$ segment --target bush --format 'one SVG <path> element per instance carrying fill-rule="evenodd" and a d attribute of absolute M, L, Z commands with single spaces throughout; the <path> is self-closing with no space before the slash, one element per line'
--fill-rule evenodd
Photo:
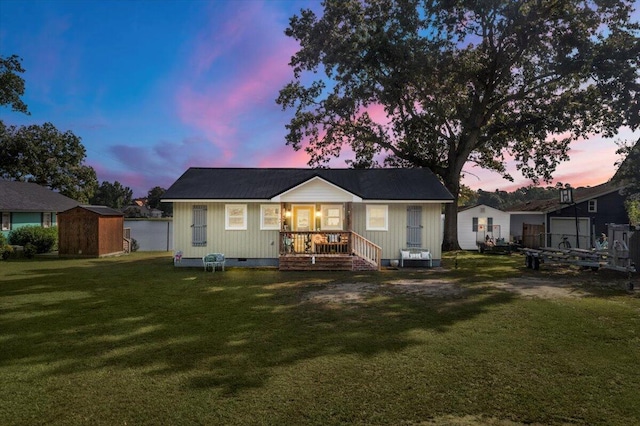
<path fill-rule="evenodd" d="M 3 233 L 1 231 L 0 233 L 0 249 L 7 245 L 7 240 Z"/>
<path fill-rule="evenodd" d="M 131 249 L 130 247 L 131 252 L 137 252 L 135 251 L 139 250 L 139 245 L 136 239 L 132 238 L 131 245 Z"/>
<path fill-rule="evenodd" d="M 4 246 L 0 245 L 0 256 L 1 256 L 3 260 L 7 260 L 12 255 L 13 251 L 14 251 L 12 246 L 8 245 L 5 244 Z"/>
<path fill-rule="evenodd" d="M 9 242 L 14 245 L 25 246 L 25 252 L 27 244 L 33 244 L 36 253 L 46 253 L 52 251 L 57 244 L 57 238 L 58 236 L 57 227 L 45 228 L 38 226 L 26 226 L 10 231 Z"/>
<path fill-rule="evenodd" d="M 35 245 L 31 243 L 27 243 L 24 247 L 24 256 L 29 259 L 33 258 L 37 252 L 37 249 Z"/>

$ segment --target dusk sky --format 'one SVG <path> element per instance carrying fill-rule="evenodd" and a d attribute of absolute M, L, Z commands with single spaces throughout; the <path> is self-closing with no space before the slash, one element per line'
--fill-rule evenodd
<path fill-rule="evenodd" d="M 23 98 L 31 112 L 29 116 L 0 107 L 0 119 L 8 125 L 20 125 L 52 123 L 61 131 L 70 130 L 81 139 L 87 151 L 86 163 L 96 170 L 99 181 L 117 181 L 131 188 L 136 197 L 143 196 L 154 186 L 168 187 L 189 167 L 307 167 L 308 156 L 285 145 L 286 124 L 293 114 L 274 103 L 279 90 L 293 78 L 289 62 L 298 45 L 284 35 L 290 17 L 304 7 L 321 11 L 319 0 L 156 1 L 48 1 L 0 0 L 0 54 L 5 57 L 15 54 L 23 58 L 26 92 Z M 623 129 L 617 139 L 592 138 L 572 144 L 571 161 L 561 166 L 555 175 L 556 180 L 576 186 L 601 184 L 614 174 L 616 139 L 638 140 L 640 133 Z M 490 191 L 497 189 L 512 190 L 530 184 L 511 167 L 516 183 L 507 182 L 498 175 L 469 166 L 464 182 L 472 188 Z M 334 160 L 332 167 L 346 167 L 344 160 Z"/>

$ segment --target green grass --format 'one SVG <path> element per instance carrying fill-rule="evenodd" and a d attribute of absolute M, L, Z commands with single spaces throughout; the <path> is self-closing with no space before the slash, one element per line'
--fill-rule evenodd
<path fill-rule="evenodd" d="M 38 259 L 0 263 L 0 425 L 73 424 L 110 425 L 155 424 L 293 424 L 511 424 L 637 424 L 640 417 L 640 299 L 618 285 L 621 274 L 549 268 L 538 271 L 526 270 L 520 257 L 463 254 L 445 259 L 446 271 L 384 271 L 373 273 L 312 273 L 238 269 L 206 274 L 200 269 L 174 269 L 169 255 L 138 253 L 126 257 L 83 260 Z M 573 280 L 589 297 L 548 299 L 524 298 L 491 286 L 489 282 L 526 276 Z M 467 291 L 460 296 L 436 298 L 397 292 L 387 282 L 427 278 L 450 279 Z M 381 286 L 360 303 L 313 303 L 306 300 L 310 292 L 343 283 L 377 283 Z"/>

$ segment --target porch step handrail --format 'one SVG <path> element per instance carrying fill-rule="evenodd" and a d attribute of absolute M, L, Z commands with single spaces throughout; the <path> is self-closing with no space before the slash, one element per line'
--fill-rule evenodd
<path fill-rule="evenodd" d="M 354 254 L 374 265 L 379 271 L 381 268 L 381 264 L 382 248 L 355 232 L 351 231 L 351 247 Z"/>

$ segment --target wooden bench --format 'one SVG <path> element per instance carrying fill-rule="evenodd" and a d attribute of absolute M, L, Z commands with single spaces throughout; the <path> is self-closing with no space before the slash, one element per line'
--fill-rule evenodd
<path fill-rule="evenodd" d="M 429 267 L 432 267 L 432 256 L 429 249 L 422 248 L 404 248 L 400 250 L 400 266 L 404 267 L 404 261 L 413 262 L 427 262 Z"/>

